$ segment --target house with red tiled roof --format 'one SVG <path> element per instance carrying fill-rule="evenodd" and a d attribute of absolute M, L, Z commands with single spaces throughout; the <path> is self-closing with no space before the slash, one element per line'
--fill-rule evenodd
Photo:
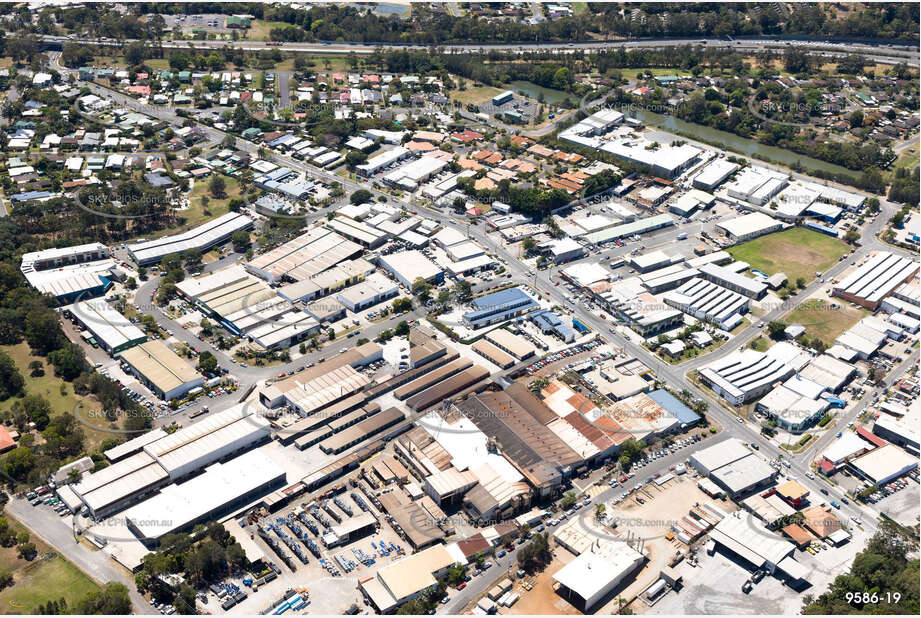
<path fill-rule="evenodd" d="M 465 131 L 456 132 L 451 135 L 452 140 L 460 143 L 467 144 L 477 141 L 483 138 L 483 134 L 467 129 L 463 130 Z"/>
<path fill-rule="evenodd" d="M 437 146 L 429 142 L 423 141 L 410 141 L 405 144 L 405 147 L 412 152 L 417 153 L 431 152 L 432 151 L 437 150 Z"/>
<path fill-rule="evenodd" d="M 511 138 L 510 143 L 520 148 L 527 148 L 529 145 L 534 144 L 534 140 L 524 136 L 515 136 Z"/>
<path fill-rule="evenodd" d="M 554 151 L 551 149 L 539 144 L 534 144 L 527 149 L 527 153 L 540 157 L 549 157 L 553 155 Z"/>
<path fill-rule="evenodd" d="M 5 426 L 0 425 L 0 454 L 16 447 L 16 442 L 13 436 Z"/>

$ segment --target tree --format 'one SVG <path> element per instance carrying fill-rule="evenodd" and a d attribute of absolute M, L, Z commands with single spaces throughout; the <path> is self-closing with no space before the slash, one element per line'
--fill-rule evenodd
<path fill-rule="evenodd" d="M 602 519 L 605 515 L 606 509 L 606 505 L 603 503 L 599 503 L 595 505 L 595 519 Z"/>
<path fill-rule="evenodd" d="M 250 233 L 244 230 L 237 230 L 232 235 L 231 239 L 234 251 L 238 253 L 244 252 L 250 244 Z"/>
<path fill-rule="evenodd" d="M 421 302 L 425 303 L 430 299 L 432 286 L 421 277 L 417 277 L 413 282 L 411 289 L 412 293 L 418 297 Z"/>
<path fill-rule="evenodd" d="M 804 277 L 798 277 L 796 280 L 796 284 L 797 288 L 801 289 L 805 288 L 806 285 L 806 281 Z"/>
<path fill-rule="evenodd" d="M 354 205 L 358 205 L 372 200 L 373 196 L 371 192 L 367 190 L 363 189 L 359 189 L 352 193 L 350 197 L 350 203 Z"/>
<path fill-rule="evenodd" d="M 222 148 L 232 150 L 236 148 L 236 138 L 230 134 L 225 135 L 220 144 Z"/>
<path fill-rule="evenodd" d="M 209 183 L 209 191 L 214 198 L 219 199 L 226 197 L 226 182 L 222 175 L 214 175 Z"/>
<path fill-rule="evenodd" d="M 438 304 L 446 308 L 450 303 L 452 296 L 451 290 L 444 289 L 439 291 L 437 299 Z"/>
<path fill-rule="evenodd" d="M 0 350 L 0 401 L 6 400 L 10 397 L 20 395 L 23 391 L 25 383 L 23 378 L 11 357 L 4 351 Z M 41 361 L 33 361 L 28 368 L 33 371 L 33 377 L 36 371 L 33 363 L 38 362 L 41 366 Z"/>
<path fill-rule="evenodd" d="M 127 587 L 123 584 L 118 582 L 108 582 L 101 590 L 91 593 L 82 599 L 74 608 L 74 613 L 85 614 L 127 615 L 131 613 L 131 600 L 129 596 Z"/>
<path fill-rule="evenodd" d="M 36 553 L 36 547 L 34 543 L 30 542 L 27 542 L 17 545 L 17 553 L 20 558 L 27 560 L 31 560 L 35 557 Z"/>
<path fill-rule="evenodd" d="M 193 247 L 183 252 L 182 257 L 184 263 L 187 268 L 194 268 L 201 264 L 202 256 L 201 248 Z"/>
<path fill-rule="evenodd" d="M 526 251 L 524 252 L 529 252 L 534 249 L 536 245 L 536 241 L 531 237 L 526 237 L 522 242 L 522 248 Z"/>
<path fill-rule="evenodd" d="M 413 307 L 412 301 L 410 298 L 402 297 L 393 300 L 392 305 L 394 313 L 401 313 L 410 311 Z"/>
<path fill-rule="evenodd" d="M 461 279 L 455 282 L 455 298 L 459 301 L 464 302 L 468 300 L 472 297 L 472 287 L 468 280 Z"/>
<path fill-rule="evenodd" d="M 404 320 L 398 323 L 394 330 L 394 334 L 397 336 L 405 336 L 409 334 L 410 330 L 408 322 Z"/>
<path fill-rule="evenodd" d="M 205 373 L 214 373 L 217 368 L 218 363 L 216 357 L 210 352 L 206 350 L 201 353 L 199 357 L 198 368 Z"/>
<path fill-rule="evenodd" d="M 34 360 L 29 363 L 30 377 L 40 377 L 45 375 L 43 363 L 39 360 Z"/>
<path fill-rule="evenodd" d="M 784 332 L 788 325 L 784 322 L 777 320 L 768 323 L 767 327 L 769 336 L 771 339 L 778 340 L 782 339 L 784 336 Z"/>
<path fill-rule="evenodd" d="M 560 503 L 561 508 L 565 510 L 573 506 L 576 502 L 578 498 L 577 495 L 574 491 L 570 490 L 565 493 Z"/>

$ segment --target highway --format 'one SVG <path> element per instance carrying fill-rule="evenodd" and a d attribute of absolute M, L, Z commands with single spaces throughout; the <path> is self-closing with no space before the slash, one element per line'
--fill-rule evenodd
<path fill-rule="evenodd" d="M 839 43 L 817 40 L 739 38 L 731 41 L 720 38 L 664 38 L 660 39 L 638 39 L 568 43 L 552 42 L 489 43 L 473 43 L 437 45 L 346 42 L 283 42 L 283 51 L 318 54 L 371 54 L 380 49 L 421 50 L 436 49 L 444 53 L 457 54 L 476 52 L 504 51 L 524 54 L 539 52 L 562 52 L 567 53 L 601 51 L 618 48 L 633 49 L 693 46 L 712 48 L 730 48 L 737 51 L 753 53 L 758 51 L 784 49 L 788 47 L 800 47 L 827 58 L 842 57 L 856 53 L 864 54 L 869 61 L 885 64 L 897 64 L 901 62 L 917 67 L 919 63 L 918 49 L 907 46 L 893 46 L 862 43 Z M 206 40 L 184 41 L 163 40 L 163 49 L 209 49 L 232 48 L 254 51 L 279 48 L 264 41 L 210 41 Z M 43 42 L 57 46 L 69 41 L 102 46 L 122 47 L 135 39 L 112 40 L 89 37 L 42 35 Z"/>

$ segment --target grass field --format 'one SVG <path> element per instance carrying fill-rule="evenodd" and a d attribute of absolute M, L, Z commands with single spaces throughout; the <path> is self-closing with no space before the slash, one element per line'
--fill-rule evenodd
<path fill-rule="evenodd" d="M 757 351 L 762 352 L 766 351 L 772 344 L 771 340 L 763 336 L 758 338 L 751 342 L 749 347 Z"/>
<path fill-rule="evenodd" d="M 270 31 L 275 28 L 283 28 L 291 25 L 284 22 L 259 20 L 253 20 L 247 34 L 247 39 L 254 41 L 262 41 L 271 40 L 270 35 Z"/>
<path fill-rule="evenodd" d="M 23 614 L 34 613 L 41 604 L 64 597 L 71 607 L 88 594 L 98 589 L 98 585 L 68 561 L 60 556 L 45 560 L 37 558 L 30 562 L 19 558 L 15 546 L 7 548 L 0 546 L 0 568 L 14 574 L 14 585 L 0 592 L 0 614 Z M 46 554 L 53 549 L 32 534 L 29 541 L 35 544 L 38 557 Z M 7 513 L 3 514 L 14 531 L 27 531 L 18 521 Z"/>
<path fill-rule="evenodd" d="M 894 164 L 896 168 L 902 168 L 913 169 L 919 166 L 919 153 L 917 147 L 915 147 L 915 153 L 908 152 L 908 150 L 903 151 L 902 155 L 898 158 Z"/>
<path fill-rule="evenodd" d="M 73 413 L 79 402 L 83 404 L 77 416 L 89 410 L 98 409 L 99 405 L 94 399 L 74 394 L 72 385 L 54 375 L 53 367 L 41 357 L 32 355 L 27 343 L 23 342 L 15 345 L 0 346 L 13 360 L 25 381 L 26 393 L 40 395 L 47 399 L 55 413 Z M 112 433 L 92 428 L 84 425 L 83 429 L 86 436 L 86 444 L 87 450 L 94 448 L 107 438 L 112 437 Z M 45 374 L 39 377 L 31 377 L 28 364 L 34 360 L 43 362 Z M 11 410 L 15 397 L 0 403 L 0 412 Z"/>
<path fill-rule="evenodd" d="M 164 229 L 148 236 L 156 238 L 175 233 L 180 229 L 188 229 L 227 213 L 230 200 L 241 196 L 238 181 L 232 177 L 224 176 L 226 187 L 225 191 L 226 197 L 218 199 L 212 197 L 209 190 L 210 178 L 196 180 L 193 188 L 189 193 L 190 206 L 187 210 L 177 211 L 176 215 L 184 220 L 183 225 Z M 202 199 L 204 195 L 208 197 L 207 211 L 203 208 Z"/>
<path fill-rule="evenodd" d="M 465 90 L 452 90 L 450 93 L 450 98 L 458 100 L 463 104 L 479 104 L 487 101 L 504 91 L 500 89 L 484 85 L 478 86 L 473 86 L 469 80 L 467 80 L 467 86 Z"/>
<path fill-rule="evenodd" d="M 821 300 L 813 300 L 804 302 L 780 320 L 789 324 L 802 324 L 806 330 L 805 335 L 810 339 L 818 337 L 828 346 L 832 345 L 836 337 L 849 328 L 870 312 L 859 308 L 853 308 L 841 303 L 835 303 L 836 307 Z"/>
<path fill-rule="evenodd" d="M 815 272 L 823 272 L 851 250 L 846 243 L 821 233 L 803 228 L 793 228 L 781 232 L 767 235 L 727 249 L 734 259 L 748 262 L 752 269 L 756 269 L 770 275 L 780 272 L 785 273 L 791 283 L 802 277 L 808 282 L 815 278 Z"/>

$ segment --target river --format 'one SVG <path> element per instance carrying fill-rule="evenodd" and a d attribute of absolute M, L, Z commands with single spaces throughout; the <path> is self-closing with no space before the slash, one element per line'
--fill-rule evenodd
<path fill-rule="evenodd" d="M 831 173 L 857 178 L 859 173 L 841 166 L 799 154 L 779 147 L 764 145 L 753 140 L 741 137 L 731 133 L 687 122 L 669 115 L 664 115 L 641 109 L 631 109 L 625 114 L 629 117 L 639 118 L 646 124 L 715 146 L 721 146 L 725 149 L 807 172 L 811 170 L 820 170 Z"/>

